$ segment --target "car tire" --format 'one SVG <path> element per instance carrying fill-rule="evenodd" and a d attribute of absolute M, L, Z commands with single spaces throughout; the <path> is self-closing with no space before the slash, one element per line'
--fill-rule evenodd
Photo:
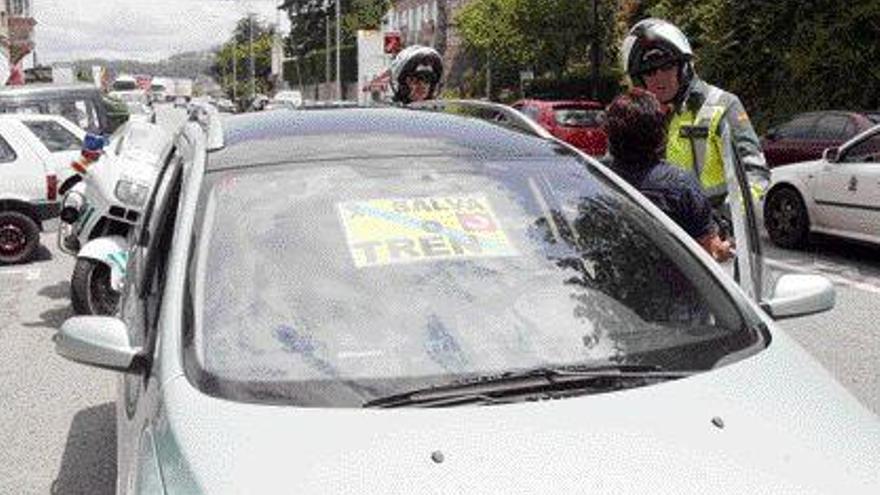
<path fill-rule="evenodd" d="M 79 315 L 98 315 L 111 316 L 116 313 L 120 294 L 111 288 L 110 273 L 110 267 L 104 263 L 88 258 L 78 258 L 75 265 L 71 281 L 71 301 L 75 313 Z"/>
<path fill-rule="evenodd" d="M 771 240 L 777 245 L 784 248 L 796 248 L 801 247 L 806 243 L 809 232 L 809 219 L 804 202 L 800 195 L 794 188 L 784 187 L 770 192 L 765 203 L 764 219 L 765 227 Z"/>
<path fill-rule="evenodd" d="M 37 222 L 27 215 L 18 211 L 1 211 L 0 216 L 0 264 L 10 264 L 27 262 L 34 255 L 39 243 L 40 228 Z"/>

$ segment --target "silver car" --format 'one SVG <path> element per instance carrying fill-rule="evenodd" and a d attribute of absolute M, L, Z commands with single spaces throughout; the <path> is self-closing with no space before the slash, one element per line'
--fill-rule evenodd
<path fill-rule="evenodd" d="M 84 363 L 120 371 L 117 417 L 118 494 L 307 493 L 880 493 L 880 423 L 772 322 L 778 318 L 826 310 L 833 305 L 833 287 L 822 277 L 786 275 L 759 308 L 686 234 L 643 197 L 598 163 L 552 138 L 471 117 L 402 109 L 348 109 L 319 112 L 271 112 L 226 118 L 221 129 L 208 117 L 207 136 L 193 122 L 178 139 L 176 155 L 165 165 L 132 250 L 120 316 L 70 318 L 56 337 L 58 353 Z M 494 122 L 519 122 L 516 112 Z"/>

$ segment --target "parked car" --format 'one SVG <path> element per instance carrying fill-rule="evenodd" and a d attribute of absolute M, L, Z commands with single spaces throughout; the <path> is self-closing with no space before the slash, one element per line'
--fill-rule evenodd
<path fill-rule="evenodd" d="M 512 106 L 531 118 L 555 136 L 567 142 L 593 156 L 603 156 L 607 150 L 607 136 L 602 127 L 602 123 L 604 116 L 604 107 L 600 103 L 582 100 L 562 101 L 528 99 L 516 102 Z"/>
<path fill-rule="evenodd" d="M 811 160 L 819 159 L 825 149 L 838 146 L 872 126 L 872 122 L 864 113 L 839 111 L 821 111 L 795 115 L 792 119 L 769 129 L 761 140 L 761 145 L 769 167 Z"/>
<path fill-rule="evenodd" d="M 303 102 L 302 93 L 297 90 L 283 90 L 278 92 L 273 96 L 272 101 L 275 102 L 288 102 L 295 107 L 302 106 Z"/>
<path fill-rule="evenodd" d="M 58 215 L 58 187 L 60 174 L 62 179 L 73 173 L 68 166 L 73 156 L 78 155 L 84 132 L 61 117 L 38 115 L 1 115 L 0 120 L 0 264 L 26 262 L 33 256 L 39 244 L 39 236 L 43 228 L 43 222 Z"/>
<path fill-rule="evenodd" d="M 264 111 L 281 110 L 295 110 L 299 109 L 302 105 L 294 105 L 292 102 L 284 100 L 276 101 L 271 99 L 263 108 Z"/>
<path fill-rule="evenodd" d="M 127 108 L 129 115 L 129 120 L 153 123 L 155 122 L 155 112 L 151 106 L 138 102 L 132 101 L 126 103 Z"/>
<path fill-rule="evenodd" d="M 179 135 L 174 157 L 165 162 L 129 256 L 120 316 L 69 318 L 55 337 L 57 352 L 71 360 L 120 371 L 117 404 L 117 493 L 348 493 L 354 485 L 362 493 L 411 493 L 417 486 L 436 493 L 569 493 L 599 486 L 606 493 L 877 493 L 880 488 L 880 422 L 770 319 L 825 310 L 833 305 L 833 286 L 823 277 L 788 273 L 778 280 L 777 295 L 757 303 L 746 298 L 694 241 L 645 198 L 597 162 L 538 132 L 518 131 L 466 116 L 397 107 L 313 112 L 268 112 L 207 120 L 207 137 L 192 123 Z"/>
<path fill-rule="evenodd" d="M 88 132 L 109 135 L 125 120 L 112 122 L 108 114 L 107 101 L 98 88 L 88 84 L 31 84 L 23 86 L 12 86 L 0 87 L 0 113 L 31 113 L 61 115 Z"/>
<path fill-rule="evenodd" d="M 821 159 L 789 165 L 771 171 L 771 185 L 765 200 L 764 222 L 771 240 L 780 246 L 789 248 L 801 246 L 808 240 L 808 235 L 812 232 L 827 234 L 880 244 L 880 124 L 851 139 L 839 147 L 828 148 Z"/>
<path fill-rule="evenodd" d="M 861 112 L 874 124 L 880 124 L 880 111 L 865 111 Z"/>

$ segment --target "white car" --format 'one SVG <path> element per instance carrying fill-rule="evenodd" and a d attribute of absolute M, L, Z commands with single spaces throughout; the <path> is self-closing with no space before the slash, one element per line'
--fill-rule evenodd
<path fill-rule="evenodd" d="M 27 261 L 34 253 L 39 243 L 39 234 L 42 229 L 42 222 L 58 214 L 57 196 L 59 184 L 75 173 L 69 164 L 79 155 L 85 131 L 62 117 L 50 115 L 24 114 L 2 114 L 0 118 L 0 263 L 17 263 Z"/>
<path fill-rule="evenodd" d="M 880 124 L 859 134 L 839 147 L 826 149 L 821 159 L 777 167 L 771 170 L 771 185 L 764 204 L 764 223 L 771 240 L 777 245 L 788 248 L 803 246 L 811 232 L 827 234 L 880 244 Z"/>
<path fill-rule="evenodd" d="M 273 96 L 272 101 L 279 102 L 288 102 L 295 107 L 302 106 L 303 102 L 302 93 L 297 90 L 282 90 L 277 93 Z"/>
<path fill-rule="evenodd" d="M 784 274 L 761 310 L 692 239 L 648 200 L 594 160 L 542 134 L 512 130 L 470 117 L 399 108 L 377 109 L 276 112 L 228 117 L 218 130 L 209 117 L 207 139 L 190 123 L 163 167 L 130 254 L 119 316 L 69 318 L 55 337 L 57 352 L 69 359 L 120 372 L 116 411 L 117 494 L 400 494 L 693 493 L 880 494 L 880 422 L 775 324 L 773 319 L 831 309 L 834 290 L 827 278 Z"/>

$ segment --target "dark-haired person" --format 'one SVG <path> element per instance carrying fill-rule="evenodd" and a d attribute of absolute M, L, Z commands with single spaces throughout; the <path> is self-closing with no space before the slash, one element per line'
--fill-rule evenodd
<path fill-rule="evenodd" d="M 640 88 L 634 88 L 617 97 L 608 107 L 604 125 L 608 138 L 612 169 L 647 197 L 688 233 L 717 261 L 726 261 L 732 257 L 731 243 L 720 238 L 718 226 L 714 219 L 712 205 L 693 175 L 671 165 L 663 159 L 666 142 L 666 117 L 659 101 L 652 93 Z"/>

